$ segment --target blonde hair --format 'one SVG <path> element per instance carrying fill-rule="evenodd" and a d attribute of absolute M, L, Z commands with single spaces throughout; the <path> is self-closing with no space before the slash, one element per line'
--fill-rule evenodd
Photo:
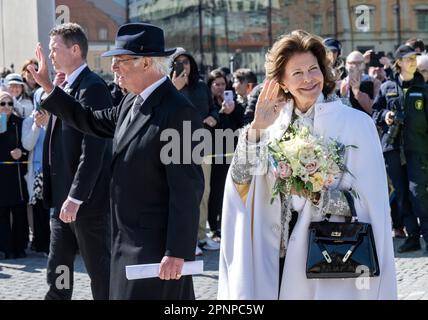
<path fill-rule="evenodd" d="M 285 74 L 285 68 L 291 57 L 297 53 L 311 52 L 316 57 L 321 71 L 324 77 L 324 86 L 322 92 L 326 95 L 330 94 L 336 88 L 335 79 L 331 67 L 331 62 L 327 55 L 326 49 L 322 42 L 322 39 L 303 30 L 296 30 L 288 34 L 283 35 L 280 39 L 276 41 L 266 55 L 265 69 L 267 78 L 276 80 L 281 85 Z M 278 95 L 288 100 L 293 98 L 290 93 L 286 93 L 281 89 Z"/>

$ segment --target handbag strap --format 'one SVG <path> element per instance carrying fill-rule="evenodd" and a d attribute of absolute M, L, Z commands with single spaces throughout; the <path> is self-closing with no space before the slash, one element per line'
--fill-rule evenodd
<path fill-rule="evenodd" d="M 352 195 L 349 191 L 343 191 L 344 195 L 347 200 L 351 212 L 352 218 L 352 222 L 357 222 L 358 220 L 358 215 L 357 217 L 354 201 L 354 199 Z"/>
<path fill-rule="evenodd" d="M 346 219 L 347 221 L 358 222 L 358 215 L 357 217 L 354 201 L 352 194 L 349 191 L 345 190 L 346 191 L 342 191 L 348 203 L 349 208 L 351 213 L 351 219 Z M 329 221 L 331 214 L 329 213 L 325 215 L 325 220 Z"/>

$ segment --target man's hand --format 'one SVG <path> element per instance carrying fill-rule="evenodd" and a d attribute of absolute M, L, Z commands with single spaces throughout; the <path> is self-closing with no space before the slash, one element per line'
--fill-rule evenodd
<path fill-rule="evenodd" d="M 39 42 L 36 48 L 36 56 L 38 60 L 39 68 L 38 66 L 38 71 L 36 71 L 33 65 L 28 65 L 27 69 L 32 75 L 35 81 L 44 89 L 45 93 L 50 94 L 54 87 L 49 77 L 49 74 L 47 62 L 42 47 L 40 43 Z"/>
<path fill-rule="evenodd" d="M 22 157 L 22 150 L 18 148 L 15 149 L 10 152 L 10 153 L 13 159 L 17 161 L 18 160 Z"/>
<path fill-rule="evenodd" d="M 367 50 L 363 55 L 364 59 L 364 63 L 368 65 L 370 61 L 371 53 L 374 51 L 370 49 L 371 50 Z"/>
<path fill-rule="evenodd" d="M 48 123 L 49 119 L 49 113 L 45 110 L 41 110 L 34 113 L 34 121 L 37 127 L 39 128 L 46 127 Z"/>
<path fill-rule="evenodd" d="M 351 88 L 355 96 L 356 95 L 357 95 L 359 91 L 360 87 L 360 79 L 354 78 L 349 78 L 349 85 Z"/>
<path fill-rule="evenodd" d="M 77 213 L 79 209 L 80 205 L 76 204 L 68 199 L 63 203 L 61 210 L 59 218 L 65 223 L 70 223 L 75 221 L 76 219 Z"/>
<path fill-rule="evenodd" d="M 159 273 L 159 278 L 162 280 L 179 280 L 181 277 L 182 268 L 184 264 L 184 259 L 167 256 L 164 256 L 160 264 Z"/>
<path fill-rule="evenodd" d="M 65 73 L 61 72 L 57 72 L 54 79 L 53 83 L 55 86 L 59 86 L 65 81 L 66 75 Z"/>
<path fill-rule="evenodd" d="M 208 116 L 207 118 L 203 120 L 203 123 L 206 124 L 211 127 L 215 127 L 217 123 L 216 119 L 211 116 Z"/>

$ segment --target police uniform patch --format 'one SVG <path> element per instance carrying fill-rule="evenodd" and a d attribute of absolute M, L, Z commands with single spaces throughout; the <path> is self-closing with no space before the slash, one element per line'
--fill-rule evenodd
<path fill-rule="evenodd" d="M 424 106 L 423 101 L 424 100 L 419 99 L 415 101 L 415 106 L 416 110 L 420 110 L 419 111 L 423 109 Z"/>

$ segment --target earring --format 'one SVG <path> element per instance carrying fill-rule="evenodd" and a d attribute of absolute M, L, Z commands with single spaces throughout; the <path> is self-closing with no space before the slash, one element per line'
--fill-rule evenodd
<path fill-rule="evenodd" d="M 283 89 L 284 93 L 287 94 L 289 93 L 289 90 L 287 89 Z"/>

